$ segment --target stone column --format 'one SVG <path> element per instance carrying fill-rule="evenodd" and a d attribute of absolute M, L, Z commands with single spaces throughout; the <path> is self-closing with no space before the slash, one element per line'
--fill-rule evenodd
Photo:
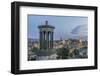
<path fill-rule="evenodd" d="M 45 49 L 48 49 L 48 31 L 45 31 Z"/>
<path fill-rule="evenodd" d="M 42 49 L 42 32 L 40 30 L 40 49 Z"/>
<path fill-rule="evenodd" d="M 48 40 L 48 46 L 50 49 L 50 33 L 49 31 Z"/>
<path fill-rule="evenodd" d="M 47 44 L 45 44 L 46 40 L 45 42 L 46 37 L 45 39 L 46 33 L 44 30 L 43 35 L 43 49 L 47 48 L 46 47 L 45 45 Z"/>
<path fill-rule="evenodd" d="M 47 32 L 47 50 L 49 47 L 49 32 Z"/>
<path fill-rule="evenodd" d="M 53 48 L 53 32 L 50 32 L 50 48 Z"/>

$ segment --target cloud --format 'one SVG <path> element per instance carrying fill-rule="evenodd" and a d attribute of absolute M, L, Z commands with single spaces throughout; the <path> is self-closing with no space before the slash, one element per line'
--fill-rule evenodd
<path fill-rule="evenodd" d="M 79 25 L 72 29 L 71 33 L 77 35 L 82 34 L 83 35 L 87 35 L 88 27 L 87 29 L 87 24 L 82 24 L 84 25 Z"/>

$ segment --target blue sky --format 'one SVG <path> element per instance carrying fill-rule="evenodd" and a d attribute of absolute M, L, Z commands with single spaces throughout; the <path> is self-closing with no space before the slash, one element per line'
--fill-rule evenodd
<path fill-rule="evenodd" d="M 47 16 L 41 15 L 28 15 L 28 38 L 39 39 L 39 31 L 38 26 L 41 25 L 45 24 L 45 21 L 48 20 L 48 24 L 53 26 L 55 27 L 54 32 L 54 38 L 55 40 L 59 40 L 61 38 L 65 40 L 70 38 L 75 39 L 77 39 L 81 36 L 85 39 L 87 36 L 88 27 L 87 29 L 88 25 L 87 26 L 88 22 L 88 17 L 76 16 L 51 16 L 47 15 L 49 16 L 45 15 Z"/>

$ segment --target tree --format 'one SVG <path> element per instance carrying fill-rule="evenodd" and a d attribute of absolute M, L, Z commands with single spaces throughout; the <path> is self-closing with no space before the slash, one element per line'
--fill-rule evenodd
<path fill-rule="evenodd" d="M 75 49 L 74 52 L 75 55 L 79 55 L 79 50 L 77 49 Z"/>
<path fill-rule="evenodd" d="M 79 50 L 78 49 L 74 49 L 74 51 L 73 52 L 69 54 L 70 58 L 75 58 L 79 56 Z"/>
<path fill-rule="evenodd" d="M 61 48 L 57 49 L 58 60 L 59 58 L 62 59 L 68 59 L 69 55 L 69 49 L 67 48 Z"/>
<path fill-rule="evenodd" d="M 39 48 L 35 47 L 33 49 L 32 47 L 32 51 L 35 55 L 37 53 L 38 49 Z"/>

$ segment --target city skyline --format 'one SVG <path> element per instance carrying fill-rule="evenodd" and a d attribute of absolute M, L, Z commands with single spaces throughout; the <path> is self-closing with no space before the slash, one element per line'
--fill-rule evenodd
<path fill-rule="evenodd" d="M 73 39 L 77 39 L 81 36 L 79 35 L 82 35 L 82 38 L 86 40 L 87 40 L 87 35 L 88 27 L 87 29 L 88 18 L 86 17 L 72 16 L 49 16 L 45 15 L 47 16 L 41 15 L 28 15 L 28 38 L 37 39 L 39 39 L 39 31 L 38 26 L 40 25 L 44 25 L 46 20 L 48 20 L 48 24 L 55 27 L 54 36 L 54 40 L 59 40 L 61 38 L 64 40 L 71 39 L 69 38 Z"/>

